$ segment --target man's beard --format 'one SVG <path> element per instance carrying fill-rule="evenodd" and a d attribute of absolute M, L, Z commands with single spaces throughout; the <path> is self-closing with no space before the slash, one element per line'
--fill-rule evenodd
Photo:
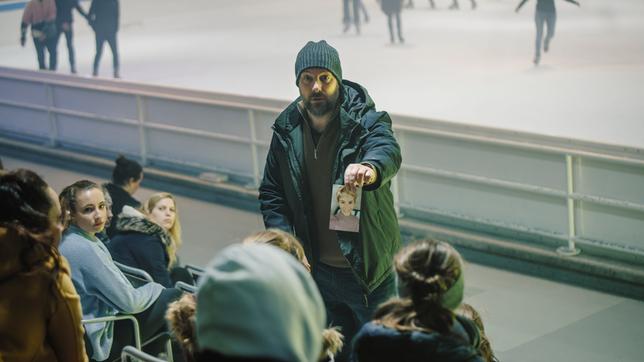
<path fill-rule="evenodd" d="M 308 99 L 304 99 L 304 106 L 307 111 L 313 116 L 320 117 L 334 111 L 337 105 L 338 99 L 340 97 L 335 97 L 335 99 L 331 99 L 330 97 L 322 95 L 311 95 Z M 313 104 L 311 100 L 315 97 L 324 97 L 324 101 Z"/>

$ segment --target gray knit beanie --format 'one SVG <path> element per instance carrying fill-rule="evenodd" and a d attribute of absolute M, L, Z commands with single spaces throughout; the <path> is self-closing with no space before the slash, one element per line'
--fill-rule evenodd
<path fill-rule="evenodd" d="M 295 64 L 296 85 L 299 85 L 299 79 L 301 72 L 308 68 L 323 68 L 329 70 L 335 77 L 340 84 L 342 81 L 342 68 L 337 50 L 328 44 L 324 39 L 318 42 L 309 41 L 298 53 Z"/>

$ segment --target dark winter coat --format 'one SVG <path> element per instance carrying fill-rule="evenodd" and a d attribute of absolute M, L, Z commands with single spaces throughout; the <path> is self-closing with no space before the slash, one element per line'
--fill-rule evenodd
<path fill-rule="evenodd" d="M 110 226 L 106 230 L 107 235 L 111 238 L 115 235 L 117 231 L 116 226 L 118 222 L 120 213 L 121 213 L 124 206 L 129 206 L 136 209 L 140 207 L 141 203 L 137 200 L 133 198 L 130 194 L 121 187 L 112 183 L 108 183 L 104 185 L 109 193 L 112 200 L 112 204 L 111 209 L 113 216 Z"/>
<path fill-rule="evenodd" d="M 146 271 L 152 277 L 154 281 L 166 287 L 172 287 L 172 283 L 169 270 L 169 257 L 167 251 L 167 247 L 171 242 L 171 237 L 162 227 L 144 218 L 142 214 L 129 207 L 125 207 L 117 226 L 118 232 L 112 239 L 108 247 L 111 254 L 114 260 L 123 264 Z"/>
<path fill-rule="evenodd" d="M 337 232 L 340 249 L 350 264 L 365 292 L 371 292 L 391 273 L 393 256 L 400 246 L 400 232 L 393 204 L 393 196 L 390 190 L 392 177 L 397 173 L 401 163 L 400 149 L 393 135 L 390 116 L 385 112 L 376 112 L 374 103 L 365 89 L 358 84 L 343 79 L 343 101 L 339 115 L 340 127 L 337 153 L 332 170 L 333 184 L 342 184 L 345 168 L 352 163 L 368 162 L 376 168 L 378 177 L 376 183 L 363 187 L 361 206 L 360 233 Z M 314 268 L 319 258 L 318 244 L 313 246 L 310 225 L 313 221 L 310 192 L 305 172 L 303 144 L 302 116 L 297 107 L 299 97 L 279 115 L 273 126 L 274 132 L 266 162 L 263 180 L 260 187 L 260 204 L 265 226 L 293 232 L 302 243 L 308 258 L 312 261 Z"/>
<path fill-rule="evenodd" d="M 389 15 L 402 12 L 402 0 L 381 0 L 381 8 L 384 13 L 388 15 Z"/>
<path fill-rule="evenodd" d="M 75 8 L 80 8 L 79 3 L 78 5 L 78 0 L 56 0 L 56 12 L 57 10 L 56 20 L 57 24 L 68 23 L 73 23 L 73 17 L 72 13 Z"/>
<path fill-rule="evenodd" d="M 112 34 L 117 32 L 119 28 L 119 19 L 120 13 L 118 0 L 92 0 L 92 1 L 88 15 L 92 26 L 95 32 L 103 34 Z"/>
<path fill-rule="evenodd" d="M 484 362 L 477 349 L 480 339 L 479 332 L 473 322 L 461 316 L 457 316 L 449 334 L 441 334 L 437 332 L 427 333 L 418 331 L 410 332 L 403 332 L 372 322 L 365 324 L 354 338 L 353 347 L 356 362 L 389 362 L 393 361 L 402 362 L 423 362 L 427 361 L 446 362 Z"/>

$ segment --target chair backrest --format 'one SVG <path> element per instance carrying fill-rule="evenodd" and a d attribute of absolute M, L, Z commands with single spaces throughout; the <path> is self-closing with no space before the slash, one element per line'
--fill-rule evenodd
<path fill-rule="evenodd" d="M 166 362 L 168 361 L 153 356 L 146 353 L 140 350 L 139 350 L 132 346 L 127 346 L 122 349 L 121 355 L 121 362 L 126 362 L 130 360 L 146 362 Z"/>
<path fill-rule="evenodd" d="M 200 277 L 204 274 L 204 269 L 190 264 L 186 264 L 188 265 L 185 265 L 185 269 L 190 273 L 193 278 L 194 282 L 196 283 Z"/>
<path fill-rule="evenodd" d="M 141 269 L 136 268 L 114 261 L 115 265 L 119 268 L 132 284 L 133 286 L 138 287 L 153 281 L 153 278 L 145 271 Z"/>
<path fill-rule="evenodd" d="M 182 281 L 179 281 L 175 283 L 175 288 L 176 288 L 182 291 L 193 294 L 196 293 L 196 286 L 192 285 L 189 284 Z"/>

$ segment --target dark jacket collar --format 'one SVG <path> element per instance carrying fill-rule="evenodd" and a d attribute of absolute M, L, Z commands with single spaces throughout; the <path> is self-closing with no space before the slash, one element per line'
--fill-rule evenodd
<path fill-rule="evenodd" d="M 366 90 L 360 85 L 345 79 L 342 82 L 342 105 L 339 113 L 341 133 L 345 132 L 359 124 L 362 117 L 370 110 L 375 110 L 375 104 Z M 303 120 L 303 118 L 298 109 L 298 103 L 302 100 L 299 96 L 278 116 L 273 126 L 274 130 L 283 136 L 288 134 L 293 130 L 297 128 Z"/>
<path fill-rule="evenodd" d="M 143 214 L 128 206 L 125 206 L 117 223 L 116 227 L 119 232 L 135 232 L 150 235 L 157 235 L 165 246 L 168 246 L 172 243 L 171 238 L 167 231 L 157 224 L 145 218 Z"/>

